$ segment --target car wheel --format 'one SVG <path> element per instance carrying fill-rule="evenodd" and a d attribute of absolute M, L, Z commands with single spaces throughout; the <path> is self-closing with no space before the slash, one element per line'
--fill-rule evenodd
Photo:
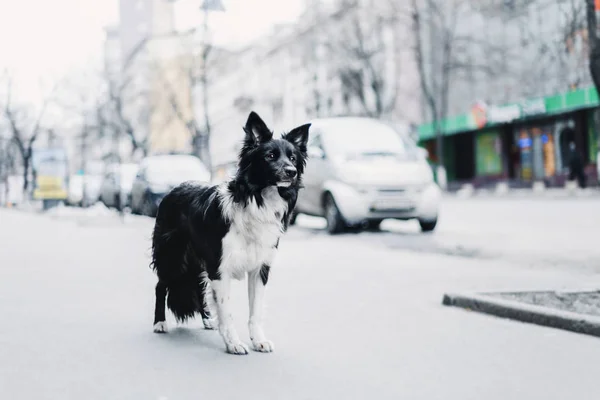
<path fill-rule="evenodd" d="M 331 234 L 336 234 L 345 231 L 346 225 L 332 195 L 327 193 L 325 200 L 325 215 L 327 222 L 327 231 Z"/>
<path fill-rule="evenodd" d="M 437 224 L 437 218 L 433 220 L 419 220 L 419 222 L 422 232 L 430 232 L 434 230 Z"/>
<path fill-rule="evenodd" d="M 366 223 L 366 230 L 371 231 L 378 231 L 380 230 L 380 226 L 382 222 L 382 220 L 381 219 L 377 219 L 375 220 L 368 220 Z"/>
<path fill-rule="evenodd" d="M 114 199 L 114 208 L 118 211 L 122 211 L 123 207 L 122 206 L 121 197 L 119 194 L 115 194 Z"/>

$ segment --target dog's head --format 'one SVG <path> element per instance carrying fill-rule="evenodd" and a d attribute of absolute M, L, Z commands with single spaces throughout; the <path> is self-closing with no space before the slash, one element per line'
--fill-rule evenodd
<path fill-rule="evenodd" d="M 300 185 L 301 179 L 307 161 L 307 145 L 310 123 L 295 128 L 278 139 L 273 139 L 273 133 L 256 112 L 251 112 L 244 127 L 245 137 L 240 155 L 239 166 L 239 171 L 251 184 L 263 187 L 270 186 L 287 187 Z"/>

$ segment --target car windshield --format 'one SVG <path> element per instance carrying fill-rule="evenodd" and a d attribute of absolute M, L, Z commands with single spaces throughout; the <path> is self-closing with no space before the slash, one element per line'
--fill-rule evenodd
<path fill-rule="evenodd" d="M 150 179 L 162 182 L 169 182 L 193 180 L 208 181 L 210 178 L 210 173 L 201 161 L 194 157 L 167 157 L 154 160 L 148 164 L 148 175 Z"/>
<path fill-rule="evenodd" d="M 371 157 L 388 157 L 405 158 L 413 156 L 413 151 L 393 128 L 380 122 L 365 120 L 349 120 L 345 121 L 339 121 L 324 128 L 324 132 L 323 139 L 327 152 L 336 155 L 349 159 Z"/>

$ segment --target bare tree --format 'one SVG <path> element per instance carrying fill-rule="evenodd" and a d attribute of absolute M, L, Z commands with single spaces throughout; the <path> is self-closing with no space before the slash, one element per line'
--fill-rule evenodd
<path fill-rule="evenodd" d="M 512 30 L 519 33 L 517 40 L 506 44 L 515 48 L 515 55 L 512 59 L 515 95 L 525 98 L 551 94 L 580 87 L 590 82 L 587 70 L 588 58 L 588 43 L 585 19 L 585 3 L 578 0 L 530 0 L 525 3 L 514 4 L 508 13 L 510 22 L 514 28 Z"/>
<path fill-rule="evenodd" d="M 29 188 L 29 181 L 28 177 L 31 167 L 33 152 L 33 147 L 40 134 L 45 131 L 44 123 L 44 119 L 49 106 L 53 99 L 53 95 L 56 89 L 57 85 L 54 86 L 48 95 L 43 98 L 38 111 L 36 112 L 26 105 L 17 103 L 14 99 L 14 90 L 12 76 L 6 76 L 6 95 L 1 112 L 8 126 L 10 133 L 11 141 L 18 150 L 23 164 L 23 191 L 25 195 Z"/>
<path fill-rule="evenodd" d="M 117 142 L 123 135 L 130 141 L 132 148 L 132 155 L 139 153 L 146 157 L 148 150 L 148 136 L 138 131 L 143 129 L 135 129 L 138 125 L 138 121 L 148 118 L 150 110 L 137 110 L 137 114 L 133 112 L 126 107 L 140 98 L 148 97 L 150 94 L 143 90 L 140 91 L 133 87 L 132 82 L 133 76 L 130 74 L 120 79 L 112 75 L 105 69 L 103 76 L 105 91 L 104 96 L 101 100 L 97 112 L 98 130 L 101 135 L 113 134 Z"/>
<path fill-rule="evenodd" d="M 461 74 L 468 74 L 476 71 L 491 79 L 499 73 L 499 59 L 507 58 L 506 49 L 501 46 L 476 35 L 469 28 L 469 19 L 475 16 L 473 5 L 469 0 L 427 0 L 423 2 L 412 0 L 412 23 L 415 41 L 414 52 L 417 65 L 421 89 L 427 111 L 426 116 L 434 125 L 438 171 L 444 175 L 439 182 L 445 186 L 444 151 L 444 140 L 441 122 L 447 118 L 452 94 L 452 85 Z"/>
<path fill-rule="evenodd" d="M 593 0 L 586 0 L 586 15 L 588 32 L 589 48 L 589 67 L 593 82 L 597 90 L 600 92 L 600 38 L 598 30 L 598 22 L 595 4 L 597 3 Z"/>
<path fill-rule="evenodd" d="M 337 72 L 344 92 L 344 101 L 348 104 L 353 99 L 359 104 L 361 109 L 360 114 L 372 117 L 379 117 L 389 114 L 394 110 L 399 90 L 399 80 L 390 67 L 390 57 L 394 56 L 393 36 L 394 32 L 394 27 L 398 22 L 400 12 L 393 1 L 384 1 L 368 8 L 353 4 L 339 12 L 334 18 L 338 18 L 338 23 L 331 25 L 335 31 L 326 33 L 325 47 L 338 62 Z"/>
<path fill-rule="evenodd" d="M 14 171 L 15 165 L 14 145 L 13 147 L 11 137 L 4 137 L 0 130 L 0 187 L 3 191 L 0 195 L 0 199 L 2 199 L 5 204 L 8 200 L 9 190 L 9 177 L 12 171 Z"/>

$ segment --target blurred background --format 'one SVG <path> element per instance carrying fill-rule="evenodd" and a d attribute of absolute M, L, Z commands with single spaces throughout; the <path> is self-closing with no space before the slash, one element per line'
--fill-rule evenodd
<path fill-rule="evenodd" d="M 255 110 L 279 132 L 314 118 L 359 116 L 384 121 L 422 148 L 442 190 L 477 189 L 556 188 L 598 186 L 598 96 L 591 73 L 594 59 L 590 55 L 598 35 L 590 33 L 585 0 L 434 1 L 350 0 L 293 0 L 284 4 L 262 0 L 116 0 L 97 2 L 27 0 L 3 6 L 0 21 L 0 185 L 0 205 L 14 205 L 32 200 L 45 200 L 48 208 L 60 201 L 87 206 L 99 200 L 102 183 L 125 168 L 121 203 L 126 206 L 135 167 L 147 157 L 166 153 L 197 156 L 215 181 L 224 179 L 233 169 L 241 135 L 240 127 L 250 110 Z"/>

